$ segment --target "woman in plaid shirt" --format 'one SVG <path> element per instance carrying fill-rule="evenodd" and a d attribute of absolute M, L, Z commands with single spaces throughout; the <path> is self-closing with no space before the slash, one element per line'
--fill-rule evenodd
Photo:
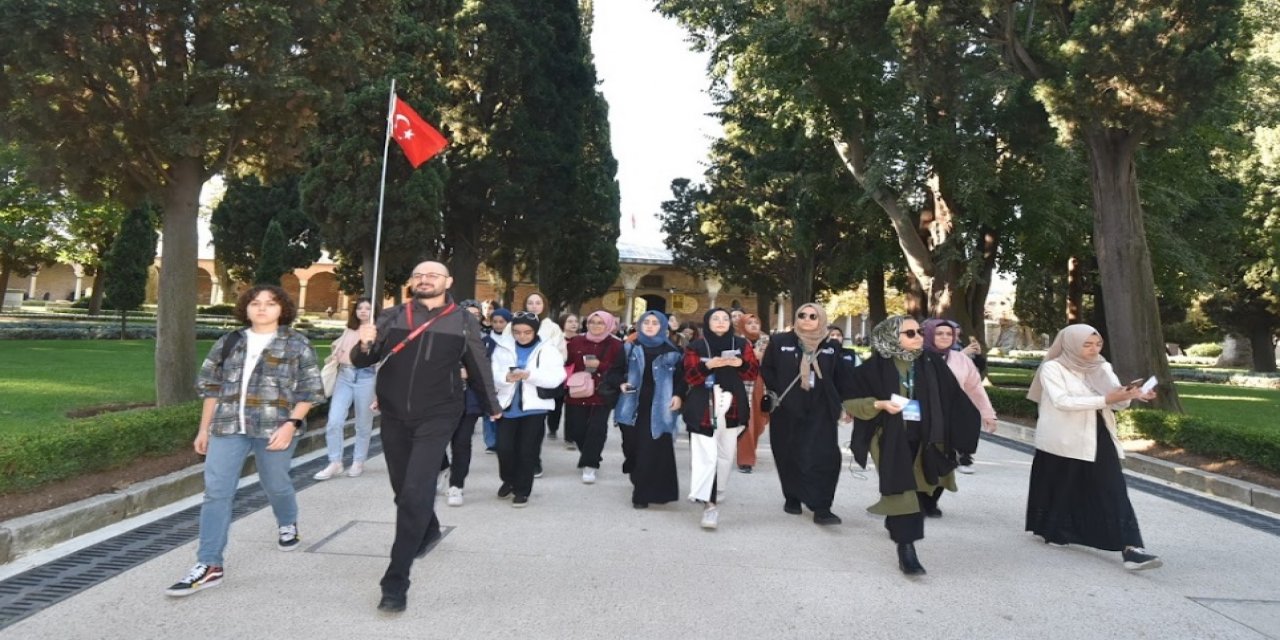
<path fill-rule="evenodd" d="M 206 456 L 204 476 L 205 493 L 201 511 L 197 563 L 183 579 L 166 589 L 168 596 L 185 596 L 220 584 L 223 574 L 223 557 L 232 515 L 232 503 L 244 461 L 253 452 L 260 479 L 279 525 L 278 548 L 286 552 L 297 548 L 300 541 L 297 529 L 297 504 L 289 470 L 298 435 L 306 425 L 304 419 L 313 404 L 324 398 L 317 358 L 307 338 L 289 326 L 296 316 L 296 307 L 284 290 L 275 285 L 257 285 L 240 295 L 234 316 L 246 327 L 222 337 L 214 344 L 199 373 L 197 388 L 204 401 L 199 430 L 193 445 L 197 454 Z"/>

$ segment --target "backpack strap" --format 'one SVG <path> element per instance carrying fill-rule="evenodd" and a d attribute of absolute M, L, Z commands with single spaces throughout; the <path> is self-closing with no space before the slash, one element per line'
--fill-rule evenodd
<path fill-rule="evenodd" d="M 227 335 L 223 343 L 221 351 L 221 360 L 218 366 L 222 367 L 233 352 L 235 348 L 243 338 L 242 330 L 237 330 Z"/>

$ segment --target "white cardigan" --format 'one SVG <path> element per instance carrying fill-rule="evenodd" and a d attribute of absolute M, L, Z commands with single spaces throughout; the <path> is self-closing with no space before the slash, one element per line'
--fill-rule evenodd
<path fill-rule="evenodd" d="M 526 368 L 530 373 L 530 377 L 522 382 L 521 394 L 524 411 L 553 410 L 555 406 L 555 400 L 538 398 L 537 387 L 552 389 L 561 385 L 566 377 L 563 362 L 558 353 L 553 350 L 545 349 L 546 343 L 540 343 L 529 356 Z M 491 360 L 495 388 L 500 407 L 509 409 L 515 394 L 515 384 L 505 381 L 509 368 L 517 365 L 516 344 L 509 330 L 495 336 L 495 347 Z"/>
<path fill-rule="evenodd" d="M 1043 390 L 1035 436 L 1036 449 L 1060 456 L 1092 462 L 1096 460 L 1097 449 L 1096 412 L 1101 411 L 1113 445 L 1119 458 L 1124 459 L 1124 451 L 1117 438 L 1114 411 L 1127 408 L 1130 403 L 1126 401 L 1109 406 L 1105 404 L 1105 397 L 1089 387 L 1083 378 L 1055 361 L 1048 361 L 1041 366 L 1039 374 Z M 1102 367 L 1115 388 L 1121 386 L 1109 363 L 1103 363 Z"/>

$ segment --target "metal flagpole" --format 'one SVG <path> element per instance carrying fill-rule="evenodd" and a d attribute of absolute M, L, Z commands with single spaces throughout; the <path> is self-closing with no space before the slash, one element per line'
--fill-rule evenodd
<path fill-rule="evenodd" d="M 392 135 L 392 129 L 395 100 L 395 79 L 393 78 L 390 85 L 382 170 L 378 207 L 378 213 L 374 252 L 374 262 L 372 279 L 374 292 L 370 292 L 370 298 L 375 301 L 374 308 L 381 308 L 381 302 L 383 298 L 380 288 L 379 269 L 383 214 L 385 195 L 385 188 L 389 145 Z"/>

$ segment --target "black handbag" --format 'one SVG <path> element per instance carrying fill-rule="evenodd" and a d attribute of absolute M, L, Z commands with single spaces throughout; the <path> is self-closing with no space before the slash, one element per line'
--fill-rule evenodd
<path fill-rule="evenodd" d="M 782 401 L 789 392 L 800 379 L 801 374 L 798 373 L 796 377 L 780 395 L 770 390 L 766 389 L 760 401 L 760 411 L 767 414 L 779 407 Z"/>
<path fill-rule="evenodd" d="M 562 385 L 552 388 L 536 387 L 537 396 L 541 399 L 563 399 L 567 391 L 566 387 L 562 383 Z"/>

